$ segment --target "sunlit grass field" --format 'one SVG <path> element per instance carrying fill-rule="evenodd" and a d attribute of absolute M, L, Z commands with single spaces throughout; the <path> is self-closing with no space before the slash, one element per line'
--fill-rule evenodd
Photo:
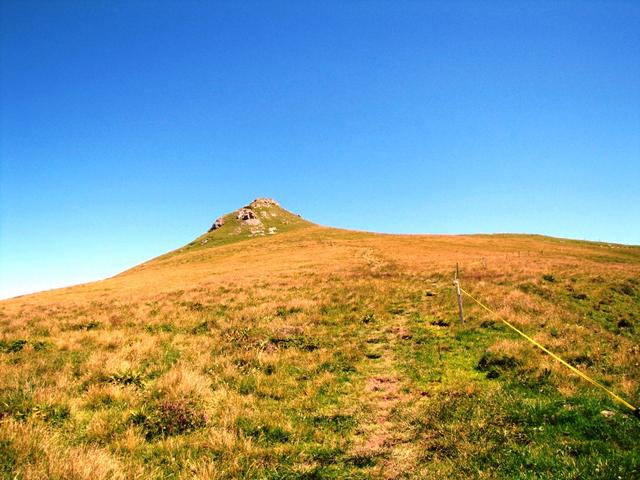
<path fill-rule="evenodd" d="M 341 478 L 474 478 L 623 479 L 640 478 L 640 419 L 524 341 L 465 298 L 466 324 L 459 325 L 452 277 L 458 262 L 463 287 L 563 358 L 637 405 L 640 401 L 640 248 L 518 235 L 437 236 L 400 236 L 347 231 L 285 221 L 276 235 L 252 236 L 215 231 L 180 249 L 108 280 L 0 302 L 0 477 L 8 479 L 122 479 L 145 478 L 246 479 Z"/>

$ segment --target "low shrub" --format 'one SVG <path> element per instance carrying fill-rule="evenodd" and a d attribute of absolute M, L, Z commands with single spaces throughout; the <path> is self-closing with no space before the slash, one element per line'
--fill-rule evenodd
<path fill-rule="evenodd" d="M 493 352 L 487 351 L 482 356 L 477 364 L 476 369 L 480 371 L 487 372 L 487 378 L 496 378 L 504 371 L 513 369 L 520 365 L 520 361 L 513 356 L 500 352 Z"/>
<path fill-rule="evenodd" d="M 0 341 L 0 352 L 5 353 L 13 353 L 21 351 L 26 344 L 27 344 L 27 340 L 21 339 L 18 339 L 10 341 Z"/>
<path fill-rule="evenodd" d="M 131 416 L 131 421 L 135 424 L 141 426 L 145 433 L 146 439 L 151 439 L 157 437 L 164 437 L 177 435 L 189 432 L 203 427 L 207 424 L 207 419 L 206 415 L 198 411 L 193 403 L 182 401 L 162 401 L 149 407 L 145 407 L 134 412 Z"/>

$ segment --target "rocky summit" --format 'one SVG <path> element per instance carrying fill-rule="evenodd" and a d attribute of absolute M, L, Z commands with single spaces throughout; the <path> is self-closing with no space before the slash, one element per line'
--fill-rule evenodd
<path fill-rule="evenodd" d="M 281 207 L 280 203 L 272 198 L 260 197 L 248 204 L 232 212 L 218 217 L 214 222 L 206 234 L 192 242 L 188 247 L 193 248 L 200 246 L 211 246 L 251 237 L 273 235 L 313 224 L 305 220 L 301 217 Z"/>

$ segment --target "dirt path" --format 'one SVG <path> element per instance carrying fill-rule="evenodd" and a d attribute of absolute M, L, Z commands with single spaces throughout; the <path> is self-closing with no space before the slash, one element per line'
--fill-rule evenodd
<path fill-rule="evenodd" d="M 364 418 L 360 424 L 353 448 L 353 456 L 363 459 L 375 459 L 375 463 L 370 472 L 374 478 L 398 478 L 400 472 L 409 470 L 407 462 L 411 463 L 406 447 L 409 440 L 407 433 L 397 422 L 394 412 L 401 406 L 410 401 L 410 395 L 403 392 L 403 382 L 401 373 L 397 368 L 397 360 L 395 354 L 395 348 L 398 342 L 407 341 L 412 337 L 405 325 L 405 319 L 400 316 L 395 316 L 391 325 L 380 326 L 371 333 L 371 339 L 377 342 L 372 346 L 370 356 L 379 358 L 369 358 L 362 395 Z"/>

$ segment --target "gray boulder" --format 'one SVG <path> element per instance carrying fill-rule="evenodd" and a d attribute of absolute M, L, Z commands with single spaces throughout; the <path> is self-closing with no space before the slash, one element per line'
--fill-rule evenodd
<path fill-rule="evenodd" d="M 209 232 L 213 231 L 218 229 L 224 225 L 224 218 L 222 217 L 217 218 L 214 223 L 210 229 Z"/>

